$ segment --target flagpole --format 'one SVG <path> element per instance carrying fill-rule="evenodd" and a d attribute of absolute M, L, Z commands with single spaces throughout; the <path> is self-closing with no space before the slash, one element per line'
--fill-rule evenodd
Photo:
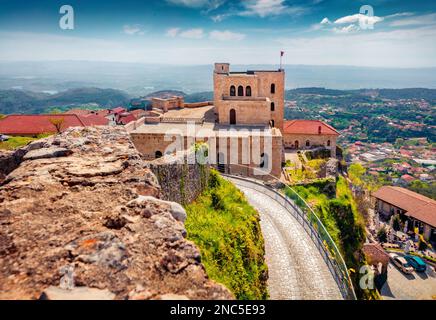
<path fill-rule="evenodd" d="M 282 57 L 283 59 L 282 50 L 280 53 L 280 70 L 282 70 Z"/>

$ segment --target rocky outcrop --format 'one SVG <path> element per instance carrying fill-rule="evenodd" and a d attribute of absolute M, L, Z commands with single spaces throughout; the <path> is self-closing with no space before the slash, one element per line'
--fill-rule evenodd
<path fill-rule="evenodd" d="M 185 239 L 186 233 L 183 222 L 187 215 L 179 204 L 158 199 L 162 192 L 155 176 L 144 164 L 124 129 L 109 127 L 83 128 L 72 128 L 59 135 L 34 142 L 20 155 L 17 168 L 8 174 L 0 188 L 0 299 L 165 299 L 172 296 L 193 299 L 228 299 L 233 297 L 226 288 L 209 280 L 202 265 L 199 251 L 194 244 Z"/>

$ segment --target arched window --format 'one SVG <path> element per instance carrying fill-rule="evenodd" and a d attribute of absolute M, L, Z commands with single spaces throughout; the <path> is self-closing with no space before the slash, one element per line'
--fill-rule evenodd
<path fill-rule="evenodd" d="M 297 140 L 295 140 L 294 146 L 295 144 L 295 149 L 298 149 L 299 147 L 299 141 Z"/>
<path fill-rule="evenodd" d="M 260 163 L 259 167 L 262 168 L 268 168 L 268 155 L 264 153 L 262 153 L 260 157 Z"/>
<path fill-rule="evenodd" d="M 271 93 L 274 94 L 275 92 L 275 84 L 273 84 L 275 83 L 271 84 Z"/>
<path fill-rule="evenodd" d="M 308 139 L 306 142 L 306 147 L 310 147 L 310 142 Z"/>
<path fill-rule="evenodd" d="M 318 128 L 318 134 L 321 134 L 322 130 L 322 128 L 320 125 Z"/>
<path fill-rule="evenodd" d="M 162 157 L 162 152 L 160 151 L 156 151 L 155 154 L 155 158 L 157 159 Z"/>
<path fill-rule="evenodd" d="M 274 128 L 274 124 L 275 124 L 274 120 L 270 120 L 270 125 L 273 129 Z"/>
<path fill-rule="evenodd" d="M 238 96 L 243 96 L 244 95 L 244 91 L 243 86 L 239 86 L 238 89 Z"/>
<path fill-rule="evenodd" d="M 235 125 L 236 123 L 236 113 L 235 109 L 231 109 L 230 112 L 229 116 L 230 120 L 229 118 L 230 125 Z"/>
<path fill-rule="evenodd" d="M 275 103 L 273 102 L 271 102 L 271 111 L 275 111 Z"/>
<path fill-rule="evenodd" d="M 247 86 L 246 89 L 246 96 L 251 96 L 251 86 Z"/>
<path fill-rule="evenodd" d="M 327 146 L 330 147 L 331 145 L 331 141 L 329 139 L 327 142 Z"/>
<path fill-rule="evenodd" d="M 232 85 L 230 88 L 230 96 L 236 96 L 236 90 L 235 86 Z"/>

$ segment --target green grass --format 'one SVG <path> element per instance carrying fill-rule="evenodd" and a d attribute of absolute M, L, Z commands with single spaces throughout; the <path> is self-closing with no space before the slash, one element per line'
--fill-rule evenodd
<path fill-rule="evenodd" d="M 225 285 L 234 294 L 237 299 L 267 299 L 268 295 L 266 282 L 267 268 L 264 259 L 264 242 L 260 227 L 258 212 L 248 204 L 242 192 L 237 189 L 234 185 L 220 177 L 216 171 L 211 171 L 209 186 L 193 203 L 185 206 L 188 216 L 185 224 L 188 234 L 188 239 L 194 241 L 200 249 L 203 263 L 210 278 Z"/>
<path fill-rule="evenodd" d="M 13 150 L 26 145 L 31 142 L 35 140 L 37 140 L 37 138 L 29 137 L 13 136 L 15 137 L 11 137 L 6 141 L 0 142 L 0 150 Z"/>

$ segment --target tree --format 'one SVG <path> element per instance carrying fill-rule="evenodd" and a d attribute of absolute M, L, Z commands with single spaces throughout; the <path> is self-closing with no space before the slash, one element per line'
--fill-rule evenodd
<path fill-rule="evenodd" d="M 50 113 L 53 114 L 61 114 L 62 112 L 63 111 L 58 108 L 54 108 L 50 110 Z"/>
<path fill-rule="evenodd" d="M 393 217 L 393 224 L 392 226 L 395 231 L 400 231 L 401 229 L 401 220 L 399 215 L 398 214 Z"/>
<path fill-rule="evenodd" d="M 57 133 L 60 133 L 62 129 L 62 126 L 65 120 L 64 118 L 53 118 L 49 119 L 50 123 L 56 128 Z"/>
<path fill-rule="evenodd" d="M 382 228 L 378 230 L 377 235 L 378 240 L 383 243 L 387 242 L 387 232 L 385 228 L 386 227 L 382 227 Z"/>
<path fill-rule="evenodd" d="M 353 184 L 357 186 L 362 186 L 363 183 L 362 180 L 363 175 L 366 173 L 366 169 L 360 164 L 358 163 L 354 163 L 350 165 L 348 171 L 348 175 Z"/>

